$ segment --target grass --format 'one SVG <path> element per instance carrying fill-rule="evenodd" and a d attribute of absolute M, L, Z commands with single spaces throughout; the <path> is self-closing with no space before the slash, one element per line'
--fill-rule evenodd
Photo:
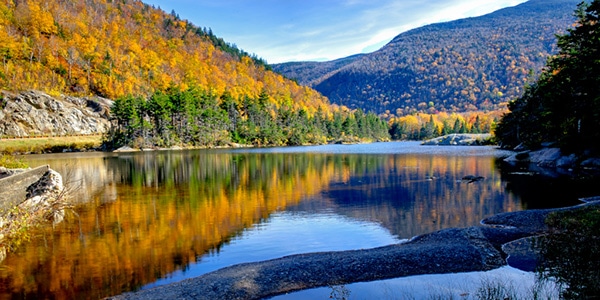
<path fill-rule="evenodd" d="M 8 155 L 0 154 L 0 166 L 10 169 L 14 169 L 27 168 L 28 166 L 27 164 L 22 161 L 22 160 L 11 155 Z"/>
<path fill-rule="evenodd" d="M 536 247 L 540 249 L 542 263 L 537 270 L 540 277 L 544 280 L 555 280 L 562 289 L 560 298 L 567 299 L 598 299 L 600 294 L 600 259 L 598 255 L 600 251 L 600 207 L 594 205 L 571 211 L 557 212 L 550 215 L 546 220 L 551 230 L 548 234 L 538 238 Z"/>
<path fill-rule="evenodd" d="M 86 135 L 84 136 L 47 137 L 41 137 L 10 139 L 4 138 L 0 139 L 0 154 L 29 154 L 54 153 L 68 151 L 87 151 L 97 149 L 102 145 L 102 135 Z"/>

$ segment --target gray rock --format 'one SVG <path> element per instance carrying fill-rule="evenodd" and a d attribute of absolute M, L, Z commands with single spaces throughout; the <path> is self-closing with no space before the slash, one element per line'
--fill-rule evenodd
<path fill-rule="evenodd" d="M 536 165 L 542 167 L 556 167 L 559 159 L 563 157 L 559 148 L 544 148 L 539 150 L 533 151 L 525 151 L 516 153 L 504 159 L 504 161 L 509 162 L 528 162 Z M 566 161 L 562 162 L 566 164 Z"/>
<path fill-rule="evenodd" d="M 561 168 L 572 168 L 576 165 L 577 161 L 577 155 L 573 154 L 572 154 L 568 156 L 563 156 L 559 158 L 556 162 L 556 167 Z"/>
<path fill-rule="evenodd" d="M 513 150 L 519 152 L 526 151 L 528 150 L 526 146 L 524 144 L 520 144 L 516 146 Z"/>
<path fill-rule="evenodd" d="M 502 257 L 508 253 L 521 262 L 531 263 L 535 256 L 525 238 L 545 233 L 548 229 L 544 221 L 548 214 L 558 210 L 577 209 L 585 205 L 598 205 L 598 203 L 590 203 L 568 208 L 524 211 L 499 214 L 482 220 L 483 226 L 447 229 L 415 237 L 408 242 L 370 249 L 299 254 L 266 261 L 239 264 L 208 273 L 201 276 L 154 288 L 115 296 L 107 299 L 258 299 L 314 287 L 352 283 L 423 274 L 435 274 L 490 270 L 508 264 Z M 502 253 L 499 249 L 506 249 L 506 253 Z"/>
<path fill-rule="evenodd" d="M 556 167 L 557 160 L 561 158 L 562 154 L 559 148 L 545 148 L 540 150 L 529 152 L 529 161 L 538 165 L 542 167 Z"/>
<path fill-rule="evenodd" d="M 3 93 L 6 104 L 0 114 L 0 136 L 7 136 L 24 137 L 32 135 L 57 135 L 80 134 L 99 134 L 107 132 L 110 124 L 108 118 L 111 102 L 110 100 L 99 98 L 53 97 L 44 93 L 36 91 L 28 91 L 17 94 Z"/>
<path fill-rule="evenodd" d="M 55 210 L 52 206 L 57 201 L 64 201 L 65 194 L 64 193 L 64 187 L 62 177 L 59 173 L 51 169 L 49 169 L 39 180 L 31 185 L 27 189 L 27 199 L 20 206 L 25 207 L 32 211 L 44 210 L 52 213 L 51 219 L 55 224 L 61 222 L 64 218 L 64 210 Z"/>
<path fill-rule="evenodd" d="M 428 140 L 423 142 L 422 145 L 431 145 L 450 146 L 455 145 L 462 146 L 477 145 L 481 145 L 487 140 L 491 138 L 491 134 L 450 134 L 443 136 Z"/>
<path fill-rule="evenodd" d="M 509 156 L 504 159 L 505 162 L 513 163 L 520 162 L 529 162 L 529 151 L 520 151 Z"/>
<path fill-rule="evenodd" d="M 582 167 L 587 168 L 600 169 L 600 158 L 590 158 L 585 160 L 581 163 L 581 165 Z"/>
<path fill-rule="evenodd" d="M 121 147 L 113 151 L 114 152 L 136 152 L 140 151 L 139 149 L 135 149 L 128 146 L 124 146 L 122 147 Z"/>

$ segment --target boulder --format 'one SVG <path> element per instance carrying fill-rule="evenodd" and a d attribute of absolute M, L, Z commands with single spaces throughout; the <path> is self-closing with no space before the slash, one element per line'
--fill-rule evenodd
<path fill-rule="evenodd" d="M 136 152 L 140 151 L 139 149 L 135 149 L 128 146 L 123 146 L 113 151 L 114 152 Z"/>
<path fill-rule="evenodd" d="M 54 209 L 54 207 L 57 202 L 61 202 L 65 200 L 65 189 L 63 183 L 62 176 L 57 172 L 51 169 L 49 169 L 39 180 L 27 187 L 27 194 L 26 199 L 20 206 L 25 207 L 32 211 L 38 211 L 43 210 L 46 215 L 50 214 L 50 219 L 55 223 L 60 223 L 64 218 L 64 210 L 60 209 Z"/>
<path fill-rule="evenodd" d="M 600 169 L 600 158 L 589 158 L 580 163 L 582 167 L 592 169 Z"/>
<path fill-rule="evenodd" d="M 563 156 L 559 148 L 545 148 L 540 150 L 529 152 L 529 158 L 530 162 L 542 167 L 556 167 L 556 162 Z"/>
<path fill-rule="evenodd" d="M 561 152 L 559 148 L 544 148 L 544 149 L 533 151 L 522 151 L 514 154 L 504 159 L 504 161 L 513 163 L 516 162 L 520 162 L 531 163 L 541 167 L 557 167 L 557 162 L 562 156 Z"/>
<path fill-rule="evenodd" d="M 561 168 L 573 168 L 577 163 L 577 159 L 578 159 L 577 155 L 573 154 L 572 154 L 568 156 L 561 156 L 556 162 L 556 167 Z"/>
<path fill-rule="evenodd" d="M 544 148 L 534 151 L 522 151 L 505 158 L 504 161 L 512 164 L 521 163 L 529 163 L 531 168 L 540 173 L 552 173 L 547 175 L 554 177 L 561 174 L 569 174 L 574 170 L 580 168 L 587 169 L 600 170 L 600 158 L 595 157 L 591 157 L 592 153 L 585 152 L 580 155 L 574 154 L 564 155 L 559 148 Z"/>

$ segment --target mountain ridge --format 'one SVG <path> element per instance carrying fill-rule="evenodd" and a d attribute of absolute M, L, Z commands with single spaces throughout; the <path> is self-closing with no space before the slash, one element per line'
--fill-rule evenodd
<path fill-rule="evenodd" d="M 373 137 L 373 129 L 377 130 L 377 139 L 388 139 L 387 125 L 376 116 L 334 105 L 319 93 L 273 72 L 265 62 L 215 36 L 210 29 L 203 29 L 181 18 L 174 12 L 170 14 L 137 0 L 29 0 L 25 1 L 0 1 L 0 113 L 0 137 L 106 133 L 105 146 L 133 145 L 142 147 L 201 146 L 217 146 L 235 143 L 265 145 L 323 143 L 329 140 L 347 140 Z M 100 113 L 95 110 L 101 101 L 106 104 Z"/>
<path fill-rule="evenodd" d="M 319 107 L 330 111 L 329 101 L 315 91 L 299 85 L 271 71 L 266 63 L 215 36 L 210 29 L 203 29 L 187 21 L 137 0 L 118 1 L 102 0 L 53 1 L 32 0 L 28 1 L 0 1 L 0 90 L 15 92 L 38 90 L 54 96 L 99 96 L 112 99 L 130 95 L 141 95 L 147 97 L 155 92 L 174 87 L 184 90 L 189 87 L 196 87 L 221 95 L 226 91 L 237 100 L 244 97 L 256 98 L 265 91 L 275 103 L 292 100 L 296 108 L 307 107 L 313 112 Z"/>
<path fill-rule="evenodd" d="M 505 8 L 483 16 L 427 25 L 400 34 L 379 50 L 363 55 L 336 60 L 338 69 L 332 69 L 335 63 L 330 62 L 288 63 L 272 65 L 274 70 L 301 83 L 309 84 L 328 98 L 333 103 L 375 112 L 385 117 L 391 117 L 422 112 L 429 113 L 505 109 L 505 103 L 521 95 L 523 87 L 541 70 L 548 56 L 556 52 L 555 35 L 562 32 L 575 20 L 573 13 L 579 0 L 531 0 L 516 6 Z"/>

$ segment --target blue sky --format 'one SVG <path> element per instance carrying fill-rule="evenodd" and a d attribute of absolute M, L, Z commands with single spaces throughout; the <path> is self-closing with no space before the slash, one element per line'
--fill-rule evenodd
<path fill-rule="evenodd" d="M 271 63 L 314 60 L 331 60 L 355 54 L 375 51 L 399 34 L 410 29 L 429 24 L 482 15 L 504 7 L 512 6 L 525 2 L 525 0 L 144 0 L 145 3 L 158 7 L 169 13 L 173 10 L 183 19 L 187 19 L 197 26 L 211 28 L 216 35 L 246 51 L 255 54 Z"/>

